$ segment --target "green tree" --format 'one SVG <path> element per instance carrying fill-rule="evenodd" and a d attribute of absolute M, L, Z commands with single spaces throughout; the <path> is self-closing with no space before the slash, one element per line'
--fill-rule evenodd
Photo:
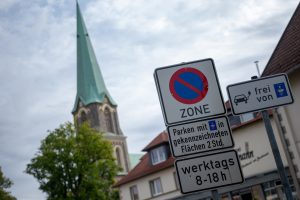
<path fill-rule="evenodd" d="M 12 186 L 13 182 L 9 179 L 4 176 L 0 166 L 0 199 L 3 200 L 16 200 L 16 198 L 12 196 L 11 196 L 10 192 L 7 192 L 6 189 L 10 188 Z"/>
<path fill-rule="evenodd" d="M 103 138 L 102 134 L 89 127 L 87 123 L 75 128 L 70 122 L 62 125 L 50 133 L 42 142 L 38 152 L 27 166 L 26 173 L 33 175 L 37 179 L 40 184 L 40 189 L 48 194 L 48 200 L 67 199 L 93 200 L 94 199 L 109 200 L 118 198 L 117 191 L 111 188 L 114 183 L 114 179 L 119 169 L 112 154 L 113 150 L 111 143 Z"/>

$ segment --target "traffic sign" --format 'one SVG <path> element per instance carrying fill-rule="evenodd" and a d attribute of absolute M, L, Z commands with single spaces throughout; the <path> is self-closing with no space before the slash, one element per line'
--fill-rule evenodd
<path fill-rule="evenodd" d="M 181 192 L 185 194 L 188 193 L 225 186 L 242 183 L 244 180 L 241 168 L 239 163 L 238 158 L 236 151 L 233 150 L 225 152 L 217 153 L 205 156 L 200 156 L 178 160 L 175 161 L 175 165 L 180 186 Z"/>
<path fill-rule="evenodd" d="M 166 124 L 171 125 L 176 123 L 183 122 L 225 114 L 226 111 L 217 76 L 213 61 L 212 59 L 206 59 L 169 66 L 155 69 L 154 76 L 159 97 L 165 121 Z"/>
<path fill-rule="evenodd" d="M 167 131 L 169 135 L 169 144 L 170 144 L 173 156 L 176 157 L 194 154 L 229 148 L 234 146 L 234 144 L 231 131 L 227 117 L 223 116 L 224 117 L 215 118 L 206 120 L 190 122 L 169 126 L 167 127 Z"/>
<path fill-rule="evenodd" d="M 227 91 L 233 114 L 237 115 L 239 114 L 256 111 L 280 106 L 293 103 L 294 101 L 291 91 L 288 79 L 286 74 L 277 74 L 277 75 L 265 77 L 258 79 L 254 79 L 250 81 L 243 82 L 227 86 Z"/>
<path fill-rule="evenodd" d="M 208 90 L 208 83 L 207 79 L 204 74 L 200 71 L 194 68 L 181 68 L 174 73 L 171 78 L 169 85 L 172 96 L 178 101 L 185 104 L 192 104 L 200 102 L 206 95 Z"/>

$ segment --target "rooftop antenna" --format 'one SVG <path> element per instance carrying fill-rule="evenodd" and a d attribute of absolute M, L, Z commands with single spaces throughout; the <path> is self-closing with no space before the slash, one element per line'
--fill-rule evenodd
<path fill-rule="evenodd" d="M 254 62 L 256 65 L 257 70 L 258 74 L 258 78 L 259 77 L 261 76 L 258 63 L 260 62 L 258 61 L 254 61 Z"/>

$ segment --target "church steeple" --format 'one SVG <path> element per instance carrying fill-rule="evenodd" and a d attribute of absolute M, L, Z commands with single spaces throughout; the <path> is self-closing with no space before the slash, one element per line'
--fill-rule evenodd
<path fill-rule="evenodd" d="M 76 3 L 77 19 L 77 93 L 74 107 L 72 111 L 74 113 L 78 109 L 78 105 L 80 101 L 83 105 L 86 105 L 97 102 L 98 103 L 103 103 L 106 96 L 110 102 L 113 106 L 117 106 L 117 105 L 112 98 L 109 93 L 105 85 L 98 63 L 90 40 L 89 35 L 86 28 L 78 3 Z"/>
<path fill-rule="evenodd" d="M 114 154 L 117 163 L 121 166 L 123 170 L 119 175 L 123 175 L 127 174 L 130 168 L 129 156 L 127 148 L 126 137 L 124 136 L 119 124 L 117 109 L 117 105 L 113 100 L 108 91 L 105 85 L 94 51 L 78 4 L 76 1 L 77 19 L 77 92 L 74 107 L 72 111 L 75 123 L 81 124 L 86 121 L 90 124 L 91 127 L 103 133 L 104 137 L 112 143 L 114 148 Z"/>

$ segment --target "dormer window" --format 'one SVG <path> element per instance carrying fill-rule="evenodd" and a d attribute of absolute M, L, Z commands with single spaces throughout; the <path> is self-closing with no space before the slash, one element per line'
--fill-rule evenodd
<path fill-rule="evenodd" d="M 160 163 L 166 160 L 167 160 L 167 153 L 166 146 L 162 146 L 155 148 L 150 151 L 151 159 L 153 165 Z"/>

